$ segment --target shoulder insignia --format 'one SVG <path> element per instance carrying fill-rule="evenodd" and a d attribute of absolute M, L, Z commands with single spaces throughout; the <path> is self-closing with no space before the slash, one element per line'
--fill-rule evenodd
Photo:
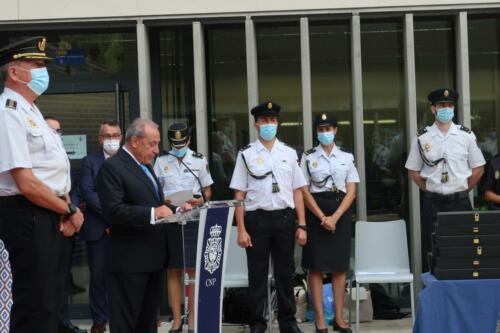
<path fill-rule="evenodd" d="M 192 156 L 196 158 L 201 158 L 199 159 L 203 158 L 203 155 L 200 153 L 193 151 Z"/>
<path fill-rule="evenodd" d="M 240 152 L 242 152 L 246 150 L 251 147 L 251 144 L 249 144 L 245 146 L 240 149 Z"/>
<path fill-rule="evenodd" d="M 420 136 L 424 134 L 428 131 L 426 127 L 422 128 L 417 130 L 417 136 Z"/>
<path fill-rule="evenodd" d="M 17 101 L 11 99 L 7 99 L 6 102 L 5 107 L 15 110 L 17 107 Z"/>
<path fill-rule="evenodd" d="M 316 150 L 316 148 L 312 148 L 308 150 L 305 152 L 305 155 L 309 155 L 315 152 Z"/>
<path fill-rule="evenodd" d="M 346 148 L 340 147 L 338 148 L 343 152 L 351 154 L 351 151 L 347 150 Z"/>
<path fill-rule="evenodd" d="M 468 128 L 462 125 L 460 126 L 460 130 L 461 130 L 465 132 L 470 134 L 472 131 Z"/>

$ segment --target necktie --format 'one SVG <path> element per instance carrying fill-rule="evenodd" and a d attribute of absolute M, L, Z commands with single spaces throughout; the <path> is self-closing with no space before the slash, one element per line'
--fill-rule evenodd
<path fill-rule="evenodd" d="M 140 166 L 141 168 L 148 177 L 153 184 L 154 186 L 156 195 L 159 200 L 159 192 L 158 186 L 153 176 L 147 167 L 146 165 L 140 164 Z"/>

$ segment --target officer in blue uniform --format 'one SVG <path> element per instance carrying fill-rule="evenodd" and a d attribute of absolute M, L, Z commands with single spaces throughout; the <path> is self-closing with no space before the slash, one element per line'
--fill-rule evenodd
<path fill-rule="evenodd" d="M 307 185 L 297 161 L 298 159 L 296 151 L 283 143 L 276 138 L 280 108 L 278 104 L 269 101 L 252 108 L 251 113 L 256 121 L 254 125 L 260 137 L 254 142 L 241 149 L 238 155 L 230 186 L 235 192 L 235 200 L 246 200 L 245 208 L 238 207 L 235 212 L 238 232 L 238 244 L 246 249 L 248 266 L 250 314 L 250 323 L 251 333 L 263 333 L 266 329 L 266 322 L 263 316 L 266 299 L 267 281 L 270 254 L 272 258 L 277 289 L 280 333 L 300 333 L 295 317 L 295 305 L 292 276 L 294 271 L 294 235 L 300 245 L 304 245 L 307 239 L 307 229 L 305 223 L 303 198 L 301 188 Z"/>

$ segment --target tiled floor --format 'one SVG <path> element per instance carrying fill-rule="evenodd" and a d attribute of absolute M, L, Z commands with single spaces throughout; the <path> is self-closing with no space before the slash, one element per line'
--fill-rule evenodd
<path fill-rule="evenodd" d="M 365 333 L 411 333 L 411 317 L 399 320 L 378 320 L 367 323 L 362 323 L 360 326 L 360 332 Z M 223 333 L 248 333 L 249 331 L 248 327 L 231 324 L 223 324 Z M 306 333 L 314 333 L 314 323 L 304 323 L 299 325 L 302 330 Z M 73 322 L 86 330 L 90 330 L 90 323 L 87 321 L 78 321 L 79 320 Z M 159 329 L 158 333 L 168 333 L 170 326 L 168 323 L 162 323 L 162 325 Z M 279 333 L 277 325 L 273 327 L 273 333 Z M 329 332 L 332 332 L 330 326 Z M 354 325 L 352 327 L 354 331 Z"/>

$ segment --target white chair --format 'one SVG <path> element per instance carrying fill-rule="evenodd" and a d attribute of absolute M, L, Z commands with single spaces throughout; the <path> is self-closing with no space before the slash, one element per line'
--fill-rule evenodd
<path fill-rule="evenodd" d="M 356 328 L 355 332 L 359 333 L 359 294 L 357 286 L 362 283 L 410 283 L 411 301 L 412 323 L 414 322 L 414 306 L 413 275 L 410 271 L 406 229 L 405 221 L 401 220 L 396 221 L 380 222 L 369 222 L 359 221 L 356 223 L 355 246 L 355 263 L 354 280 L 357 282 L 356 287 Z"/>
<path fill-rule="evenodd" d="M 249 287 L 248 276 L 247 259 L 245 249 L 241 248 L 237 243 L 237 227 L 231 227 L 231 231 L 229 243 L 227 247 L 227 258 L 226 258 L 223 287 L 226 288 Z M 268 281 L 268 331 L 272 333 L 273 308 L 272 310 L 271 299 L 272 268 L 270 264 L 269 270 Z"/>

